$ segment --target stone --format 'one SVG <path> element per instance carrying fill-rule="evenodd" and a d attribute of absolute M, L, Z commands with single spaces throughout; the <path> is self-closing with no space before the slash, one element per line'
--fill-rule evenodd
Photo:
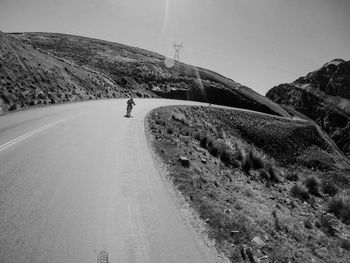
<path fill-rule="evenodd" d="M 265 242 L 259 237 L 257 236 L 253 238 L 252 241 L 257 247 L 261 248 L 265 246 Z"/>
<path fill-rule="evenodd" d="M 179 156 L 179 160 L 182 166 L 187 167 L 189 167 L 190 163 L 189 159 L 188 158 L 183 156 Z"/>

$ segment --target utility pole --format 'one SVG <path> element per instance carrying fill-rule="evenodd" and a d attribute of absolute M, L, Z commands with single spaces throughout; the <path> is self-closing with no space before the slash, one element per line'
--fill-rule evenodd
<path fill-rule="evenodd" d="M 174 60 L 177 61 L 181 60 L 180 59 L 180 49 L 183 48 L 183 44 L 182 43 L 180 44 L 174 43 L 173 46 L 175 50 Z"/>

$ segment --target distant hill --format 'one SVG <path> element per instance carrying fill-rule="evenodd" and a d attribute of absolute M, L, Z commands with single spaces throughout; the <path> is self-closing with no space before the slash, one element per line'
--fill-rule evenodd
<path fill-rule="evenodd" d="M 291 108 L 307 116 L 317 122 L 330 136 L 347 156 L 350 157 L 350 61 L 345 61 L 341 59 L 336 59 L 327 63 L 321 68 L 306 75 L 305 77 L 301 77 L 291 83 L 278 85 L 267 92 L 266 96 L 272 100 L 280 104 Z"/>
<path fill-rule="evenodd" d="M 69 35 L 50 33 L 14 33 L 10 34 L 0 33 L 1 38 L 0 51 L 0 61 L 1 105 L 2 111 L 28 107 L 29 105 L 55 103 L 80 100 L 134 96 L 141 97 L 159 97 L 199 101 L 244 108 L 282 116 L 289 116 L 288 112 L 274 102 L 246 87 L 234 81 L 208 70 L 173 61 L 153 52 L 125 45 L 94 39 Z"/>

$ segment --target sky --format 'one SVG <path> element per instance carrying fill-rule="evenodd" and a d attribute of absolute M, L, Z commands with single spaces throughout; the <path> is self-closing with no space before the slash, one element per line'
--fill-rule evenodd
<path fill-rule="evenodd" d="M 180 60 L 185 63 L 210 69 L 249 87 L 263 95 L 272 87 L 282 83 L 288 83 L 320 67 L 327 62 L 335 58 L 350 59 L 350 0 L 65 0 L 0 0 L 0 32 L 57 32 L 91 37 L 134 46 L 157 52 L 170 58 L 174 57 L 173 43 L 183 43 L 183 47 L 180 51 Z"/>

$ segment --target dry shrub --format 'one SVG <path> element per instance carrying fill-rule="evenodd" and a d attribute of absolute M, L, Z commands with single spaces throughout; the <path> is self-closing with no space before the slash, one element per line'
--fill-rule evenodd
<path fill-rule="evenodd" d="M 168 127 L 167 132 L 167 133 L 171 135 L 174 134 L 174 128 L 172 127 Z"/>
<path fill-rule="evenodd" d="M 260 177 L 266 181 L 266 186 L 268 187 L 272 184 L 276 183 L 280 183 L 281 181 L 280 177 L 277 170 L 271 164 L 267 164 L 267 167 L 259 170 L 259 173 Z"/>
<path fill-rule="evenodd" d="M 342 248 L 347 250 L 350 251 L 350 240 L 348 239 L 342 239 L 340 242 L 340 247 L 342 247 Z"/>
<path fill-rule="evenodd" d="M 329 182 L 325 181 L 322 181 L 322 189 L 323 193 L 327 194 L 331 196 L 333 196 L 338 193 L 339 189 L 333 182 L 327 181 Z"/>
<path fill-rule="evenodd" d="M 160 119 L 156 119 L 155 123 L 158 125 L 165 126 L 165 121 Z"/>
<path fill-rule="evenodd" d="M 212 138 L 208 138 L 207 141 L 207 148 L 210 154 L 214 156 L 214 157 L 218 157 L 219 155 L 220 150 L 221 146 L 220 143 L 219 143 L 213 139 Z"/>
<path fill-rule="evenodd" d="M 252 165 L 251 160 L 248 156 L 244 156 L 242 162 L 241 161 L 241 166 L 242 170 L 246 173 L 249 173 L 250 169 L 251 171 Z"/>
<path fill-rule="evenodd" d="M 202 201 L 199 207 L 199 213 L 202 218 L 206 220 L 215 230 L 214 235 L 216 235 L 217 239 L 222 240 L 229 239 L 231 234 L 232 230 L 238 231 L 235 237 L 234 242 L 238 244 L 242 242 L 246 242 L 251 239 L 251 232 L 254 228 L 251 220 L 242 213 L 235 211 L 234 215 L 225 213 L 223 209 L 218 208 L 215 204 L 208 201 Z"/>
<path fill-rule="evenodd" d="M 277 169 L 275 168 L 270 164 L 267 166 L 267 170 L 270 176 L 270 181 L 274 183 L 279 183 L 281 182 L 281 178 L 280 177 Z"/>
<path fill-rule="evenodd" d="M 297 172 L 289 172 L 291 173 L 287 173 L 285 178 L 290 181 L 297 181 L 299 180 L 299 176 Z"/>
<path fill-rule="evenodd" d="M 290 190 L 291 195 L 302 200 L 303 201 L 307 201 L 309 199 L 310 195 L 308 191 L 300 184 L 295 184 Z"/>
<path fill-rule="evenodd" d="M 320 196 L 319 192 L 319 188 L 320 182 L 318 178 L 314 175 L 309 175 L 305 180 L 305 185 L 308 189 L 310 194 L 314 195 L 315 196 Z"/>
<path fill-rule="evenodd" d="M 251 149 L 248 154 L 248 158 L 250 158 L 252 166 L 252 169 L 257 170 L 255 169 L 260 169 L 265 167 L 265 163 L 262 157 L 259 156 L 255 151 Z"/>
<path fill-rule="evenodd" d="M 172 115 L 172 119 L 176 121 L 181 123 L 182 124 L 187 126 L 188 124 L 188 122 L 184 114 L 180 113 L 173 113 Z"/>
<path fill-rule="evenodd" d="M 220 159 L 223 163 L 227 165 L 231 165 L 233 164 L 235 160 L 234 161 L 234 156 L 231 150 L 227 145 L 223 145 L 220 151 Z"/>
<path fill-rule="evenodd" d="M 206 149 L 207 148 L 207 144 L 208 136 L 206 135 L 202 135 L 200 138 L 200 145 L 201 147 Z"/>
<path fill-rule="evenodd" d="M 350 224 L 350 189 L 345 189 L 347 190 L 343 190 L 330 199 L 328 203 L 328 211 L 334 214 L 335 216 L 346 224 Z"/>

